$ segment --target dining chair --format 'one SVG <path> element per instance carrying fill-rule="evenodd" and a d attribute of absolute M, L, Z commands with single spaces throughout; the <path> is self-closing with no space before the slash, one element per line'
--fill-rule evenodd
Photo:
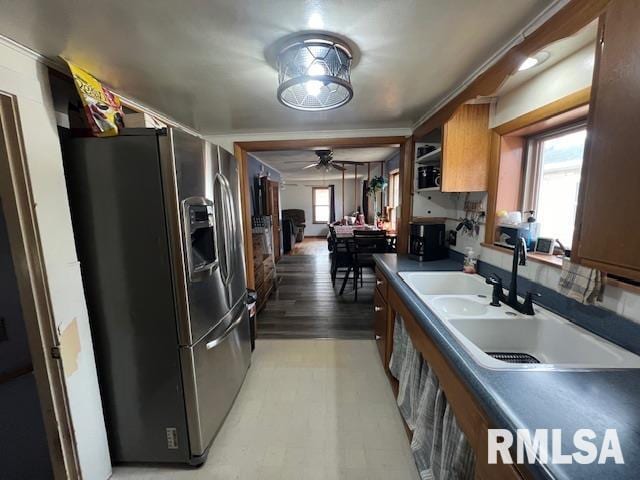
<path fill-rule="evenodd" d="M 328 247 L 330 252 L 330 258 L 331 266 L 330 271 L 332 284 L 335 288 L 335 281 L 336 283 L 337 274 L 340 269 L 348 268 L 352 266 L 352 256 L 346 244 L 346 240 L 337 238 L 335 229 L 330 227 L 329 231 L 330 231 L 328 239 Z"/>
<path fill-rule="evenodd" d="M 354 230 L 353 235 L 353 239 L 345 244 L 347 250 L 351 256 L 352 265 L 347 267 L 347 272 L 344 278 L 340 294 L 342 294 L 347 283 L 350 271 L 353 271 L 354 296 L 354 300 L 357 301 L 358 293 L 358 279 L 363 286 L 362 271 L 365 268 L 375 269 L 375 263 L 373 259 L 373 255 L 379 253 L 387 253 L 389 247 L 385 230 Z"/>

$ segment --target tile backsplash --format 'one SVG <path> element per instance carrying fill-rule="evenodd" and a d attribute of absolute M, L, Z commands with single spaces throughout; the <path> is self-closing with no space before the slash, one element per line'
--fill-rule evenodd
<path fill-rule="evenodd" d="M 611 311 L 640 324 L 640 295 L 611 285 L 605 286 L 603 302 L 598 302 L 595 306 Z M 560 269 L 555 267 L 529 260 L 526 266 L 520 266 L 518 270 L 521 277 L 549 289 L 557 291 L 560 277 Z M 502 252 L 479 246 L 480 260 L 510 272 L 512 264 L 512 252 Z"/>
<path fill-rule="evenodd" d="M 595 306 L 612 312 L 640 324 L 640 295 L 608 284 L 605 288 L 603 302 L 598 302 Z M 481 245 L 485 237 L 484 226 L 482 226 L 479 235 L 475 236 L 457 234 L 457 245 L 449 247 L 454 251 L 464 255 L 468 246 L 478 253 L 481 261 L 510 272 L 511 270 L 512 256 L 511 252 L 502 252 L 487 248 Z M 529 261 L 525 267 L 519 267 L 520 276 L 537 284 L 557 292 L 560 273 L 559 268 L 533 261 Z M 458 223 L 457 219 L 465 216 L 463 209 L 465 195 L 458 195 L 455 210 L 452 211 L 450 216 L 446 223 L 446 230 L 455 229 Z M 486 205 L 486 192 L 472 193 L 470 199 L 481 201 Z M 504 283 L 508 283 L 506 278 Z"/>
<path fill-rule="evenodd" d="M 609 285 L 605 287 L 604 301 L 595 305 L 583 305 L 559 293 L 557 288 L 560 275 L 560 269 L 529 260 L 527 266 L 519 267 L 518 289 L 520 294 L 530 291 L 542 294 L 535 302 L 604 338 L 640 355 L 640 295 Z M 478 272 L 484 276 L 494 273 L 501 277 L 505 285 L 509 284 L 512 258 L 508 251 L 504 253 L 479 246 L 480 256 L 478 264 Z M 452 249 L 450 256 L 462 262 L 463 253 Z"/>

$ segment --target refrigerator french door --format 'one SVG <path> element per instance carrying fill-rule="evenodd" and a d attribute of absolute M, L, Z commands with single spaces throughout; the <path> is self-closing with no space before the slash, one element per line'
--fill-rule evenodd
<path fill-rule="evenodd" d="M 168 192 L 171 202 L 175 201 L 182 228 L 183 268 L 186 281 L 187 307 L 180 322 L 183 331 L 180 352 L 183 374 L 191 450 L 194 455 L 203 455 L 227 414 L 241 385 L 250 361 L 249 315 L 246 306 L 246 284 L 242 243 L 235 245 L 237 238 L 232 229 L 239 227 L 238 192 L 239 184 L 235 159 L 227 157 L 221 164 L 219 153 L 223 149 L 178 130 L 171 130 L 170 137 L 174 166 L 168 172 L 175 171 L 176 193 Z M 205 252 L 213 252 L 208 259 Z"/>
<path fill-rule="evenodd" d="M 228 279 L 236 274 L 235 269 L 222 269 L 231 264 L 220 211 L 216 181 L 220 164 L 205 141 L 178 130 L 125 129 L 115 138 L 91 138 L 68 135 L 63 142 L 63 156 L 76 242 L 84 280 L 112 459 L 116 462 L 169 462 L 202 463 L 216 433 L 230 409 L 250 363 L 249 318 L 240 281 L 232 288 Z M 240 262 L 240 278 L 244 284 L 244 262 Z M 227 204 L 235 201 L 224 195 Z"/>

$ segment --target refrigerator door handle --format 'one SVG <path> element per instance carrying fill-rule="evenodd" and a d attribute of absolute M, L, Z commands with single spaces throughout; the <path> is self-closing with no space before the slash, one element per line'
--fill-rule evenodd
<path fill-rule="evenodd" d="M 243 307 L 242 311 L 236 320 L 234 320 L 220 336 L 206 343 L 206 349 L 209 350 L 224 342 L 225 339 L 234 332 L 234 331 L 242 321 L 245 315 L 245 310 Z"/>
<path fill-rule="evenodd" d="M 233 263 L 233 265 L 229 265 L 229 278 L 228 276 L 229 283 L 237 267 L 235 264 L 236 254 L 236 247 L 233 236 L 236 226 L 235 214 L 232 197 L 231 189 L 227 178 L 223 176 L 226 200 L 228 209 L 225 219 L 227 223 L 227 229 L 229 236 L 228 243 L 229 247 L 228 251 L 229 255 L 229 264 Z"/>
<path fill-rule="evenodd" d="M 230 242 L 229 241 L 229 234 L 227 226 L 226 197 L 226 191 L 224 181 L 224 177 L 219 173 L 215 175 L 214 188 L 216 183 L 217 183 L 220 190 L 220 204 L 221 218 L 218 226 L 222 227 L 222 236 L 224 245 L 221 245 L 218 241 L 218 247 L 223 249 L 224 257 L 224 262 L 221 262 L 221 269 L 222 279 L 225 285 L 228 285 L 230 277 L 230 255 L 228 250 Z"/>
<path fill-rule="evenodd" d="M 225 207 L 224 206 L 225 214 L 224 219 L 226 244 L 225 247 L 225 251 L 227 262 L 227 275 L 225 281 L 227 285 L 230 283 L 234 270 L 234 266 L 232 263 L 233 256 L 231 254 L 231 250 L 234 248 L 233 243 L 233 234 L 229 222 L 229 218 L 231 214 L 231 210 L 229 200 L 229 192 L 226 178 L 221 174 L 222 179 L 221 184 L 223 186 Z"/>

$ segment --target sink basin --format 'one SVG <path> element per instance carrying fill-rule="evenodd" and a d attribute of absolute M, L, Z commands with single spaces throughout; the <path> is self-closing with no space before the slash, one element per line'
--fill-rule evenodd
<path fill-rule="evenodd" d="M 491 295 L 492 287 L 486 284 L 484 278 L 478 275 L 473 275 L 460 272 L 399 272 L 400 277 L 419 295 Z"/>
<path fill-rule="evenodd" d="M 465 317 L 470 316 L 483 316 L 488 312 L 487 299 L 483 303 L 474 298 L 472 299 L 460 296 L 438 296 L 430 302 L 430 306 L 431 306 L 448 316 L 461 316 Z"/>
<path fill-rule="evenodd" d="M 494 307 L 489 305 L 493 287 L 486 284 L 483 277 L 459 272 L 400 272 L 399 275 L 451 332 L 478 364 L 488 368 L 518 370 L 564 369 L 587 369 L 640 368 L 640 357 L 604 339 L 537 305 L 533 316 L 524 315 L 505 305 Z M 540 363 L 511 363 L 516 356 L 518 360 L 536 361 Z"/>
<path fill-rule="evenodd" d="M 445 322 L 478 363 L 489 368 L 528 369 L 552 368 L 563 369 L 640 368 L 640 357 L 581 328 L 558 316 L 546 311 L 540 311 L 534 316 L 521 315 L 509 318 L 462 318 L 450 319 Z M 508 363 L 490 356 L 485 352 L 527 354 L 538 360 L 540 364 L 520 364 Z"/>

